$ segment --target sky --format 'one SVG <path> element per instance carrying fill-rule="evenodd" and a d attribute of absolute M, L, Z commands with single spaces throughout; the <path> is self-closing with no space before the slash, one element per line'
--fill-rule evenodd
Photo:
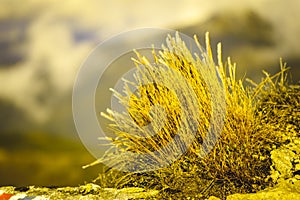
<path fill-rule="evenodd" d="M 267 58 L 279 60 L 278 55 L 296 58 L 300 57 L 300 47 L 299 42 L 300 28 L 299 15 L 300 1 L 296 0 L 255 0 L 251 1 L 223 0 L 206 1 L 202 0 L 170 0 L 160 1 L 138 0 L 116 0 L 112 1 L 100 0 L 67 0 L 63 1 L 53 0 L 27 0 L 26 2 L 18 0 L 1 0 L 0 13 L 0 97 L 12 103 L 19 109 L 27 113 L 30 119 L 39 124 L 48 123 L 56 115 L 60 119 L 68 118 L 68 123 L 72 122 L 70 111 L 71 101 L 70 97 L 76 76 L 81 65 L 96 45 L 105 40 L 119 33 L 133 29 L 147 27 L 170 28 L 179 28 L 204 23 L 218 13 L 225 12 L 235 14 L 242 12 L 246 9 L 254 10 L 270 22 L 273 26 L 276 48 L 259 49 Z M 55 123 L 60 123 L 58 119 Z"/>

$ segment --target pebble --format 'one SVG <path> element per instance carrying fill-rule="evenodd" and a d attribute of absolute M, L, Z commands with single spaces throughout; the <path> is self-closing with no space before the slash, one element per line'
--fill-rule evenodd
<path fill-rule="evenodd" d="M 44 196 L 28 196 L 25 194 L 15 194 L 17 195 L 11 194 L 5 193 L 5 192 L 0 190 L 0 200 L 48 200 L 51 198 L 42 197 Z"/>
<path fill-rule="evenodd" d="M 10 200 L 13 195 L 11 194 L 4 193 L 4 191 L 0 191 L 0 200 Z"/>

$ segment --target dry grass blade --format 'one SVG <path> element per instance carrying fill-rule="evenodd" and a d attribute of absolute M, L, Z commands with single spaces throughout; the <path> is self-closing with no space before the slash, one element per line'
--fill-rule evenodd
<path fill-rule="evenodd" d="M 195 38 L 202 55 L 193 55 L 185 45 L 178 35 L 174 38 L 169 36 L 167 40 L 168 46 L 158 53 L 153 52 L 154 63 L 150 63 L 148 59 L 138 53 L 134 61 L 137 66 L 139 74 L 136 87 L 140 92 L 139 96 L 127 88 L 127 96 L 116 95 L 127 109 L 128 115 L 109 110 L 104 116 L 112 121 L 111 127 L 118 139 L 111 139 L 117 147 L 123 147 L 123 150 L 141 154 L 153 152 L 167 145 L 185 125 L 188 134 L 188 124 L 191 119 L 195 120 L 200 124 L 197 128 L 192 145 L 181 157 L 169 165 L 155 171 L 140 173 L 126 173 L 111 169 L 107 174 L 112 186 L 117 187 L 136 186 L 160 189 L 164 191 L 172 191 L 163 188 L 169 188 L 182 194 L 197 195 L 201 190 L 206 196 L 213 195 L 224 198 L 229 194 L 237 192 L 244 193 L 257 191 L 273 184 L 268 178 L 271 164 L 270 152 L 275 144 L 279 145 L 288 140 L 299 136 L 300 112 L 299 108 L 300 102 L 300 86 L 288 86 L 287 81 L 287 68 L 281 63 L 281 73 L 271 76 L 265 72 L 265 78 L 258 84 L 252 82 L 255 87 L 245 88 L 242 80 L 237 80 L 235 75 L 236 65 L 228 58 L 226 63 L 222 63 L 221 44 L 218 44 L 218 66 L 214 62 L 210 45 L 208 34 L 206 34 L 206 50 L 204 50 L 195 36 Z M 212 95 L 220 91 L 210 89 L 206 79 L 210 78 L 217 83 L 222 82 L 226 98 L 215 100 L 221 106 L 223 99 L 226 103 L 226 120 L 221 134 L 214 146 L 208 154 L 203 154 L 202 147 L 210 125 L 212 114 Z M 164 66 L 180 73 L 191 87 L 197 98 L 196 102 L 185 101 L 190 118 L 184 119 L 181 111 L 182 105 L 175 93 L 163 84 L 143 84 L 153 80 L 160 79 L 164 81 L 170 81 L 166 75 L 167 70 L 157 74 L 153 69 L 158 66 Z M 151 107 L 158 104 L 163 108 L 166 114 L 166 120 L 163 127 L 159 124 L 152 124 L 156 134 L 152 134 L 142 127 L 146 126 L 155 119 Z M 175 90 L 183 91 L 186 96 L 191 95 L 184 82 L 174 85 Z M 200 73 L 203 67 L 218 75 L 218 80 L 211 77 L 205 77 Z M 163 158 L 158 158 L 159 163 L 174 159 L 169 154 L 165 154 Z M 118 163 L 118 160 L 110 160 L 114 162 L 121 170 L 124 163 Z M 213 144 L 214 135 L 209 135 L 208 144 Z M 115 158 L 108 153 L 106 159 Z M 161 197 L 171 195 L 163 192 Z M 194 104 L 200 105 L 195 110 Z M 158 115 L 162 115 L 161 111 L 157 111 Z M 175 191 L 173 197 L 178 197 Z M 101 181 L 106 182 L 102 177 Z M 176 148 L 181 148 L 179 144 Z"/>

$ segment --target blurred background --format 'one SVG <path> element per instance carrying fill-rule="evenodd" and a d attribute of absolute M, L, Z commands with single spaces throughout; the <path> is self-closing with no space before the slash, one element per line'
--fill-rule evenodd
<path fill-rule="evenodd" d="M 25 0 L 0 0 L 0 185 L 13 185 L 17 186 L 32 185 L 77 185 L 93 180 L 100 171 L 101 165 L 84 170 L 80 167 L 95 160 L 81 143 L 76 131 L 72 116 L 72 87 L 81 64 L 97 44 L 106 39 L 121 32 L 138 28 L 148 27 L 167 28 L 178 30 L 190 36 L 197 34 L 202 44 L 205 31 L 209 31 L 212 39 L 212 48 L 216 47 L 217 42 L 222 41 L 224 57 L 230 56 L 236 64 L 239 78 L 246 76 L 258 82 L 261 78 L 263 69 L 271 73 L 279 72 L 279 60 L 280 56 L 291 67 L 293 84 L 299 82 L 300 74 L 300 1 L 296 0 L 255 0 L 249 1 L 227 0 L 167 0 L 163 1 L 137 0 L 117 0 L 113 1 L 99 0 L 67 0 L 63 1 L 53 0 Z"/>

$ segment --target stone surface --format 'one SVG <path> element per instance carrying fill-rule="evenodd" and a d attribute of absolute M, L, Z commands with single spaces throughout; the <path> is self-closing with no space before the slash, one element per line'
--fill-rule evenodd
<path fill-rule="evenodd" d="M 47 200 L 45 199 L 54 200 L 58 199 L 71 200 L 110 200 L 117 199 L 121 200 L 134 199 L 145 199 L 153 197 L 157 195 L 159 191 L 153 190 L 147 190 L 140 188 L 135 188 L 135 187 L 119 189 L 109 188 L 102 188 L 95 184 L 90 183 L 85 185 L 77 187 L 48 188 L 44 187 L 45 188 L 31 186 L 22 188 L 16 188 L 11 186 L 7 187 L 0 187 L 0 195 L 13 194 L 13 196 L 9 199 L 17 199 L 21 198 L 34 199 Z"/>
<path fill-rule="evenodd" d="M 286 200 L 300 200 L 300 176 L 298 175 L 300 167 L 299 165 L 300 157 L 300 142 L 299 138 L 293 138 L 292 142 L 286 145 L 282 145 L 279 149 L 274 149 L 271 153 L 271 157 L 273 165 L 271 167 L 271 173 L 270 177 L 276 185 L 276 186 L 264 190 L 256 193 L 248 194 L 234 194 L 227 197 L 226 200 Z"/>
<path fill-rule="evenodd" d="M 296 200 L 300 199 L 300 181 L 294 178 L 286 180 L 279 181 L 281 182 L 276 186 L 277 187 L 267 189 L 263 191 L 257 193 L 249 194 L 237 194 L 231 195 L 226 198 L 226 200 Z"/>

